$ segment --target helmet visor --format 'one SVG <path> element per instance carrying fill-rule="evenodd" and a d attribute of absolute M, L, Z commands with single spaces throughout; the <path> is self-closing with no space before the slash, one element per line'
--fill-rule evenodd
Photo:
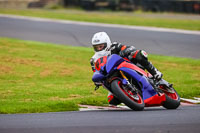
<path fill-rule="evenodd" d="M 93 45 L 93 47 L 96 52 L 104 50 L 107 46 L 107 43 L 101 43 L 103 44 Z"/>

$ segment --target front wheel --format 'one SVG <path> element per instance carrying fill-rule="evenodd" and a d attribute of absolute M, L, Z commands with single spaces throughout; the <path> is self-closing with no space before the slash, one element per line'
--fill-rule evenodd
<path fill-rule="evenodd" d="M 112 81 L 111 85 L 111 89 L 114 95 L 122 102 L 126 105 L 133 110 L 138 111 L 140 111 L 144 109 L 144 102 L 142 98 L 139 93 L 135 94 L 134 94 L 130 91 L 128 91 L 124 89 L 123 89 L 122 85 L 123 86 L 120 80 L 116 79 L 117 80 Z"/>

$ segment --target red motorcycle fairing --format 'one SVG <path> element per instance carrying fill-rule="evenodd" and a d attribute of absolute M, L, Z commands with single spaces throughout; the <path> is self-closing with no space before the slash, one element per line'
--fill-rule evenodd
<path fill-rule="evenodd" d="M 166 97 L 164 93 L 162 94 L 160 94 L 160 96 L 157 94 L 149 98 L 144 100 L 145 106 L 146 107 L 158 106 L 162 105 L 163 102 L 166 101 Z"/>

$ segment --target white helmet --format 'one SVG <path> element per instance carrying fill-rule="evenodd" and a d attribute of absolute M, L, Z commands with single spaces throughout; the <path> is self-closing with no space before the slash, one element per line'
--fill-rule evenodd
<path fill-rule="evenodd" d="M 97 32 L 99 33 L 95 33 L 92 39 L 92 44 L 95 51 L 95 52 L 99 52 L 103 53 L 103 52 L 107 53 L 108 52 L 110 47 L 112 44 L 110 39 L 106 32 Z"/>

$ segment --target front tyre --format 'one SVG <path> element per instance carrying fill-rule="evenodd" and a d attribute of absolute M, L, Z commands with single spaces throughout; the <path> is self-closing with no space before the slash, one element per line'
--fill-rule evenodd
<path fill-rule="evenodd" d="M 127 91 L 123 89 L 122 84 L 120 80 L 116 79 L 117 80 L 112 81 L 111 85 L 111 89 L 114 95 L 122 102 L 126 105 L 133 110 L 138 111 L 140 111 L 144 109 L 144 102 L 142 98 L 139 93 L 135 94 L 134 94 L 131 92 Z"/>

